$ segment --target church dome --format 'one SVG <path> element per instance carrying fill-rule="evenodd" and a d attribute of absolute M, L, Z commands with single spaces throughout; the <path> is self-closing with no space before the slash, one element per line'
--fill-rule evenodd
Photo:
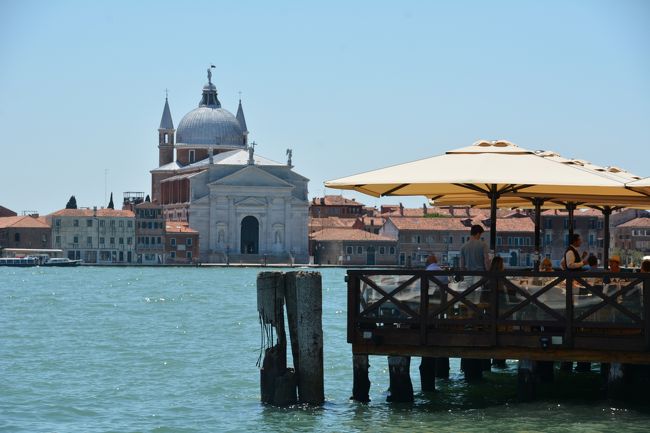
<path fill-rule="evenodd" d="M 176 147 L 211 147 L 225 149 L 240 149 L 246 147 L 246 139 L 244 129 L 238 119 L 230 112 L 222 108 L 217 96 L 216 86 L 211 81 L 211 74 L 208 70 L 208 82 L 203 88 L 202 97 L 199 107 L 189 112 L 181 119 L 176 132 Z"/>
<path fill-rule="evenodd" d="M 201 106 L 187 113 L 179 123 L 176 136 L 177 146 L 194 146 L 192 145 L 237 148 L 245 148 L 243 132 L 239 122 L 233 114 L 223 108 L 219 108 L 206 106 Z"/>

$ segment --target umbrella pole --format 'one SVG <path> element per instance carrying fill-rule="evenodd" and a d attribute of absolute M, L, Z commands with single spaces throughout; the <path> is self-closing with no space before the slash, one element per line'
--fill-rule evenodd
<path fill-rule="evenodd" d="M 534 219 L 535 226 L 534 241 L 536 258 L 534 266 L 534 270 L 539 271 L 539 268 L 541 260 L 541 233 L 540 235 L 541 227 L 541 207 L 544 202 L 544 199 L 535 198 L 533 201 L 535 208 L 535 221 Z"/>
<path fill-rule="evenodd" d="M 491 185 L 489 196 L 491 201 L 490 232 L 490 249 L 493 255 L 496 255 L 496 232 L 497 210 L 497 200 L 499 196 L 496 185 Z"/>
<path fill-rule="evenodd" d="M 612 210 L 610 206 L 605 206 L 602 211 L 604 218 L 604 228 L 603 251 L 603 266 L 605 270 L 609 269 L 608 263 L 609 259 L 610 235 L 610 217 Z"/>
<path fill-rule="evenodd" d="M 574 211 L 576 207 L 575 203 L 569 202 L 567 203 L 566 204 L 566 208 L 568 212 L 568 225 L 569 243 L 570 243 L 574 233 Z"/>

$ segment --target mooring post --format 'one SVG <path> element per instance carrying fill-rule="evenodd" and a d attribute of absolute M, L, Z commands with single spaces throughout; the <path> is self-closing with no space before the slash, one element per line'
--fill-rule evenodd
<path fill-rule="evenodd" d="M 435 391 L 436 364 L 436 358 L 428 357 L 421 357 L 421 363 L 419 367 L 421 383 L 421 390 L 424 392 L 430 392 Z"/>
<path fill-rule="evenodd" d="M 467 381 L 477 381 L 483 378 L 482 372 L 483 373 L 485 363 L 483 359 L 479 359 L 463 358 L 461 361 L 461 368 Z"/>
<path fill-rule="evenodd" d="M 448 379 L 450 374 L 450 363 L 448 357 L 440 357 L 436 359 L 436 377 L 439 378 Z"/>
<path fill-rule="evenodd" d="M 536 361 L 536 370 L 539 377 L 541 383 L 554 383 L 554 361 Z"/>
<path fill-rule="evenodd" d="M 610 363 L 608 376 L 607 379 L 607 397 L 618 398 L 624 396 L 624 380 L 625 378 L 623 364 L 622 363 Z"/>
<path fill-rule="evenodd" d="M 264 358 L 260 372 L 261 400 L 263 402 L 279 406 L 287 406 L 296 402 L 296 392 L 294 371 L 287 369 L 286 354 L 286 336 L 284 326 L 284 275 L 280 272 L 263 272 L 258 274 L 257 283 L 257 303 L 260 320 L 264 328 L 263 340 Z M 275 328 L 278 343 L 272 346 L 273 340 L 273 328 Z"/>
<path fill-rule="evenodd" d="M 369 360 L 367 354 L 359 355 L 357 354 L 353 354 L 353 390 L 351 399 L 359 402 L 366 403 L 370 401 L 369 394 L 370 385 L 369 374 Z"/>
<path fill-rule="evenodd" d="M 298 353 L 292 353 L 297 374 L 299 403 L 322 404 L 324 399 L 323 335 L 322 324 L 322 283 L 320 273 L 299 271 L 286 273 L 287 307 L 289 311 L 293 310 L 289 316 L 290 335 L 296 335 Z M 295 346 L 292 341 L 292 352 Z"/>
<path fill-rule="evenodd" d="M 589 362 L 577 362 L 576 365 L 575 371 L 578 372 L 591 372 L 591 363 Z"/>
<path fill-rule="evenodd" d="M 391 402 L 413 402 L 414 400 L 413 388 L 410 376 L 410 356 L 388 356 L 388 361 L 390 381 L 390 391 L 386 401 Z"/>
<path fill-rule="evenodd" d="M 518 369 L 518 379 L 517 392 L 519 401 L 526 402 L 534 400 L 536 392 L 536 380 L 535 363 L 531 360 L 519 360 Z"/>

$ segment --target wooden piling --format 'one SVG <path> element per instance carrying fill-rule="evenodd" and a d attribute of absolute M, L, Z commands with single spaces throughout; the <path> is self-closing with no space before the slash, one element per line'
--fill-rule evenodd
<path fill-rule="evenodd" d="M 297 355 L 294 351 L 295 345 L 292 341 L 292 351 L 297 375 L 299 403 L 322 404 L 324 399 L 323 335 L 322 326 L 322 283 L 320 273 L 299 271 L 286 273 L 287 306 L 288 310 L 290 334 L 296 336 L 297 346 Z M 295 299 L 295 311 L 293 306 Z"/>
<path fill-rule="evenodd" d="M 485 362 L 481 359 L 477 359 L 463 358 L 461 361 L 461 368 L 467 381 L 475 381 L 482 380 L 483 376 L 484 366 Z"/>
<path fill-rule="evenodd" d="M 591 363 L 589 362 L 577 362 L 576 365 L 575 371 L 578 372 L 591 372 Z"/>
<path fill-rule="evenodd" d="M 410 376 L 410 357 L 406 356 L 388 356 L 388 361 L 390 380 L 390 391 L 387 397 L 387 402 L 413 402 L 414 400 L 413 388 Z"/>
<path fill-rule="evenodd" d="M 619 363 L 610 363 L 608 375 L 607 380 L 607 396 L 611 398 L 622 398 L 625 394 L 625 385 L 624 380 L 625 378 L 623 364 Z"/>
<path fill-rule="evenodd" d="M 369 374 L 369 362 L 368 355 L 353 355 L 353 390 L 351 399 L 359 402 L 366 403 L 370 401 L 369 394 L 370 385 Z"/>
<path fill-rule="evenodd" d="M 492 362 L 492 367 L 500 369 L 507 369 L 507 363 L 505 359 L 493 359 Z"/>
<path fill-rule="evenodd" d="M 448 357 L 437 357 L 436 360 L 436 377 L 438 378 L 449 379 L 450 371 L 450 363 Z"/>
<path fill-rule="evenodd" d="M 536 361 L 536 368 L 537 374 L 541 383 L 554 383 L 554 361 Z"/>
<path fill-rule="evenodd" d="M 573 362 L 561 362 L 560 369 L 563 372 L 572 372 L 573 370 Z"/>
<path fill-rule="evenodd" d="M 421 390 L 424 392 L 430 392 L 435 391 L 436 365 L 436 358 L 428 357 L 421 357 L 421 363 L 419 367 L 421 383 Z"/>
<path fill-rule="evenodd" d="M 529 360 L 519 360 L 518 369 L 518 376 L 517 393 L 519 401 L 524 402 L 534 401 L 536 392 L 536 380 L 537 380 L 534 361 Z"/>

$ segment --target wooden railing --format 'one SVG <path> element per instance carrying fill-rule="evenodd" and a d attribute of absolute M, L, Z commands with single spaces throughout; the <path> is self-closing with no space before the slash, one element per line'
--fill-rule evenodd
<path fill-rule="evenodd" d="M 594 272 L 551 272 L 509 271 L 498 273 L 457 271 L 371 270 L 349 270 L 347 274 L 348 290 L 348 342 L 353 344 L 353 351 L 382 354 L 427 354 L 439 354 L 483 351 L 494 355 L 527 352 L 540 359 L 553 358 L 554 354 L 565 359 L 574 353 L 574 359 L 618 360 L 616 353 L 633 353 L 634 362 L 650 358 L 650 274 Z"/>

